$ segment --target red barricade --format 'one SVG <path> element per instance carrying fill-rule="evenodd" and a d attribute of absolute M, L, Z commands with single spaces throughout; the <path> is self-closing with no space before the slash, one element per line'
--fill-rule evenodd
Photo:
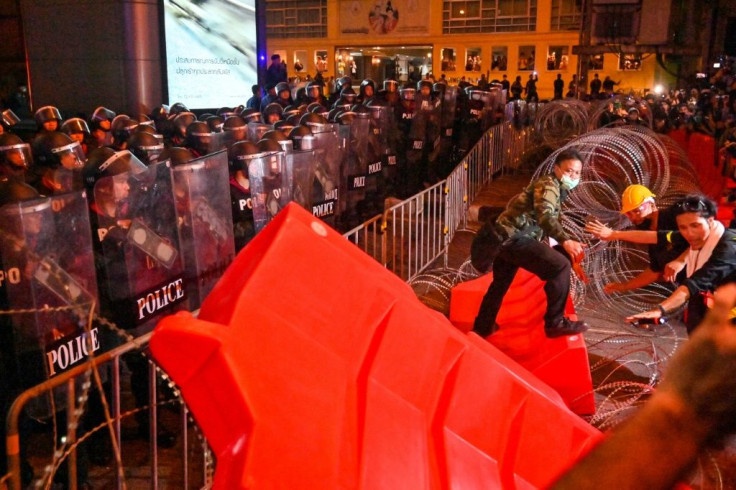
<path fill-rule="evenodd" d="M 202 306 L 199 320 L 186 313 L 164 319 L 155 331 L 150 344 L 155 359 L 174 378 L 217 457 L 215 488 L 262 488 L 499 488 L 521 481 L 540 488 L 548 484 L 587 447 L 599 438 L 601 434 L 567 409 L 559 395 L 484 340 L 459 332 L 441 315 L 421 304 L 409 287 L 346 240 L 296 205 L 290 205 L 242 251 Z M 543 418 L 555 422 L 538 427 Z"/>
<path fill-rule="evenodd" d="M 559 392 L 572 411 L 581 414 L 592 414 L 595 410 L 594 396 L 592 390 L 592 378 L 585 343 L 581 335 L 547 339 L 543 329 L 543 317 L 546 307 L 546 298 L 541 280 L 529 272 L 520 268 L 503 301 L 497 319 L 500 330 L 488 338 L 491 343 Z M 451 290 L 450 321 L 463 332 L 471 330 L 482 299 L 492 280 L 492 274 L 487 274 L 479 278 L 459 284 Z M 575 313 L 572 304 L 570 300 L 565 311 L 568 316 Z"/>

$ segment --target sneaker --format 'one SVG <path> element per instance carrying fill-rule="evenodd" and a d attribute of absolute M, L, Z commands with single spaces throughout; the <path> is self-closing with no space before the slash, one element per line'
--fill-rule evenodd
<path fill-rule="evenodd" d="M 552 326 L 545 325 L 545 333 L 548 338 L 554 338 L 562 336 L 576 335 L 585 332 L 589 328 L 588 324 L 583 321 L 574 321 L 563 317 L 556 325 Z"/>

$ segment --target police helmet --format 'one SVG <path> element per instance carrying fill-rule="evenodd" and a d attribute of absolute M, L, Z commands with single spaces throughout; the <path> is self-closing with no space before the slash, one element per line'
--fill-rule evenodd
<path fill-rule="evenodd" d="M 276 86 L 275 88 L 277 96 L 281 96 L 282 92 L 287 92 L 289 97 L 291 96 L 291 93 L 289 85 L 287 82 L 279 82 Z"/>
<path fill-rule="evenodd" d="M 212 115 L 205 119 L 205 121 L 209 127 L 212 132 L 218 133 L 223 131 L 224 123 L 224 119 L 220 116 Z"/>
<path fill-rule="evenodd" d="M 14 126 L 20 122 L 20 118 L 10 109 L 4 109 L 0 114 L 0 123 L 4 128 L 9 129 Z"/>
<path fill-rule="evenodd" d="M 186 131 L 186 135 L 188 146 L 192 148 L 201 154 L 206 154 L 209 150 L 210 142 L 211 144 L 212 134 L 207 123 L 200 121 L 194 121 L 187 126 Z"/>
<path fill-rule="evenodd" d="M 87 123 L 87 122 L 80 118 L 72 118 L 65 121 L 61 126 L 61 131 L 66 134 L 70 136 L 74 134 L 82 134 L 85 136 L 89 136 L 91 132 Z"/>
<path fill-rule="evenodd" d="M 109 109 L 102 106 L 98 106 L 93 112 L 90 121 L 92 125 L 92 129 L 99 129 L 103 131 L 107 132 L 111 130 L 111 124 L 112 120 L 116 117 L 116 113 Z"/>
<path fill-rule="evenodd" d="M 41 197 L 37 190 L 27 184 L 15 179 L 5 179 L 0 181 L 0 207 L 10 204 L 15 204 L 32 200 L 40 199 Z"/>
<path fill-rule="evenodd" d="M 317 100 L 321 98 L 323 89 L 322 85 L 314 81 L 310 81 L 305 85 L 305 90 L 307 97 L 311 100 Z"/>
<path fill-rule="evenodd" d="M 336 116 L 336 121 L 340 123 L 342 125 L 351 125 L 354 121 L 356 118 L 356 114 L 353 112 L 342 112 Z"/>
<path fill-rule="evenodd" d="M 306 125 L 312 127 L 312 126 L 321 125 L 327 124 L 328 122 L 322 115 L 314 113 L 306 113 L 300 118 L 299 123 L 301 125 Z"/>
<path fill-rule="evenodd" d="M 114 140 L 118 142 L 125 142 L 139 124 L 139 123 L 126 115 L 122 114 L 114 118 L 111 124 L 111 132 Z"/>
<path fill-rule="evenodd" d="M 34 118 L 39 128 L 43 128 L 44 123 L 51 121 L 57 121 L 57 128 L 61 124 L 62 118 L 60 113 L 58 109 L 54 106 L 48 105 L 40 108 L 34 113 Z"/>
<path fill-rule="evenodd" d="M 189 112 L 189 110 L 183 103 L 177 102 L 172 105 L 169 109 L 169 116 L 172 117 L 184 112 Z"/>
<path fill-rule="evenodd" d="M 249 141 L 238 141 L 231 146 L 228 150 L 228 159 L 230 167 L 232 171 L 244 171 L 247 175 L 248 169 L 248 162 L 257 154 L 261 153 L 256 144 Z"/>
<path fill-rule="evenodd" d="M 273 129 L 278 129 L 288 133 L 295 125 L 287 121 L 283 120 L 279 120 L 272 124 Z"/>
<path fill-rule="evenodd" d="M 173 120 L 173 123 L 176 134 L 177 134 L 183 137 L 186 136 L 186 129 L 192 122 L 196 121 L 196 114 L 189 112 L 181 112 L 176 115 Z"/>
<path fill-rule="evenodd" d="M 341 93 L 343 89 L 347 88 L 348 87 L 352 87 L 352 81 L 351 77 L 347 76 L 343 76 L 336 81 L 335 85 L 336 93 Z"/>
<path fill-rule="evenodd" d="M 127 142 L 127 148 L 139 159 L 145 164 L 149 164 L 156 161 L 164 149 L 163 141 L 153 134 L 143 131 L 137 130 L 129 138 Z"/>
<path fill-rule="evenodd" d="M 399 91 L 399 86 L 397 81 L 392 79 L 386 79 L 383 83 L 383 88 L 386 92 L 391 93 L 395 93 Z"/>
<path fill-rule="evenodd" d="M 53 169 L 62 166 L 70 170 L 83 168 L 86 158 L 79 142 L 72 140 L 68 135 L 58 131 L 52 131 L 39 134 L 34 140 L 32 144 L 34 159 L 37 167 L 51 168 Z"/>
<path fill-rule="evenodd" d="M 415 100 L 416 93 L 416 89 L 407 87 L 403 87 L 405 88 L 401 88 L 399 92 L 400 94 L 401 99 L 408 101 L 412 101 Z"/>
<path fill-rule="evenodd" d="M 92 150 L 82 171 L 85 185 L 89 188 L 94 188 L 95 183 L 103 178 L 118 175 L 126 172 L 139 173 L 146 170 L 146 166 L 128 150 L 116 151 L 107 147 L 100 147 Z"/>
<path fill-rule="evenodd" d="M 12 173 L 20 172 L 24 169 L 28 169 L 32 167 L 33 163 L 33 158 L 31 148 L 29 144 L 24 142 L 21 138 L 16 135 L 9 133 L 0 134 L 0 166 L 8 166 Z"/>
<path fill-rule="evenodd" d="M 314 148 L 314 137 L 310 128 L 305 125 L 300 125 L 293 128 L 289 133 L 289 137 L 293 143 L 294 150 L 310 150 Z"/>
<path fill-rule="evenodd" d="M 161 120 L 167 119 L 169 115 L 169 105 L 161 104 L 153 109 L 151 115 L 151 119 L 157 122 Z"/>
<path fill-rule="evenodd" d="M 283 113 L 283 108 L 279 103 L 273 102 L 267 105 L 262 111 L 262 115 L 265 123 L 269 115 L 273 115 L 275 114 L 281 117 Z"/>
<path fill-rule="evenodd" d="M 246 109 L 241 112 L 241 116 L 245 121 L 246 123 L 253 122 L 260 122 L 262 118 L 261 114 L 257 109 L 249 108 L 251 109 Z"/>
<path fill-rule="evenodd" d="M 181 147 L 172 147 L 164 149 L 156 161 L 161 162 L 168 160 L 170 161 L 172 166 L 176 166 L 185 164 L 196 158 L 189 149 Z"/>

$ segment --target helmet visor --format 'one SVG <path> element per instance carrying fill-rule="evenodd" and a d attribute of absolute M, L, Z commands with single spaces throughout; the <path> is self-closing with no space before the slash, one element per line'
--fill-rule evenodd
<path fill-rule="evenodd" d="M 81 169 L 86 161 L 86 158 L 83 150 L 79 142 L 75 141 L 74 142 L 57 148 L 54 148 L 50 151 L 56 156 L 63 167 L 70 170 Z"/>
<path fill-rule="evenodd" d="M 32 153 L 29 144 L 25 143 L 0 147 L 0 155 L 2 155 L 4 161 L 17 168 L 29 168 L 33 165 Z"/>

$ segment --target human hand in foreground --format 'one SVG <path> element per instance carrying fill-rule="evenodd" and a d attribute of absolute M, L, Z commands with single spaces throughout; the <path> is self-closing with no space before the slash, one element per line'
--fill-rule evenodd
<path fill-rule="evenodd" d="M 613 240 L 614 230 L 597 220 L 593 220 L 586 223 L 584 230 L 589 233 L 602 240 L 607 241 Z"/>
<path fill-rule="evenodd" d="M 683 269 L 686 265 L 685 259 L 678 258 L 666 264 L 663 270 L 663 278 L 667 281 L 674 282 L 676 277 Z"/>
<path fill-rule="evenodd" d="M 577 241 L 573 240 L 567 240 L 562 243 L 563 248 L 574 262 L 579 262 L 583 255 L 584 251 L 585 245 Z"/>
<path fill-rule="evenodd" d="M 630 323 L 642 319 L 658 319 L 662 316 L 662 312 L 658 308 L 656 309 L 650 310 L 634 315 L 627 317 L 625 321 Z"/>

